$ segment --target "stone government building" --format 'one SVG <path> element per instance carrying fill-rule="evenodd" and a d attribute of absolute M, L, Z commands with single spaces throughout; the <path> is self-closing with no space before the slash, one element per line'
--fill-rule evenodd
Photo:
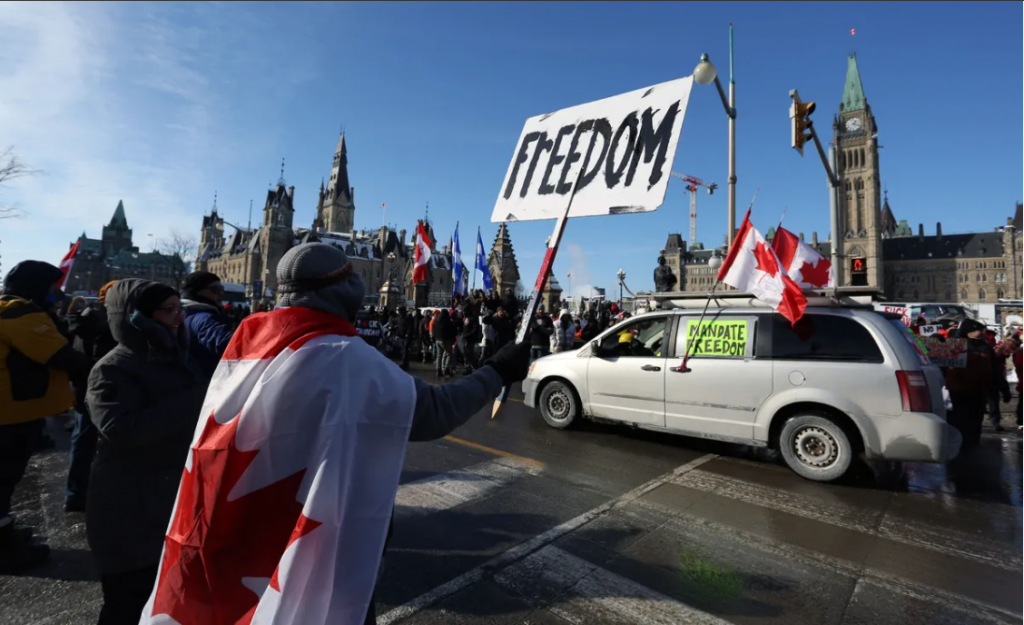
<path fill-rule="evenodd" d="M 1022 299 L 1022 205 L 1017 202 L 1015 214 L 992 231 L 962 234 L 943 234 L 941 223 L 937 223 L 934 234 L 926 234 L 922 224 L 915 233 L 906 220 L 897 221 L 881 186 L 877 122 L 865 97 L 856 56 L 850 53 L 843 96 L 833 123 L 833 140 L 837 147 L 839 176 L 843 186 L 840 195 L 840 224 L 844 234 L 843 285 L 875 286 L 893 303 L 928 302 L 975 304 L 997 302 L 1002 299 L 1017 300 Z M 716 251 L 724 257 L 724 250 L 705 249 L 699 243 L 688 246 L 680 234 L 670 234 L 661 253 L 678 279 L 678 291 L 706 292 L 714 285 L 716 272 L 708 267 L 708 261 Z M 831 255 L 831 243 L 818 241 L 817 233 L 813 233 L 810 244 L 826 257 Z M 854 259 L 862 259 L 866 271 L 853 274 Z M 770 240 L 774 235 L 773 227 L 765 235 Z"/>
<path fill-rule="evenodd" d="M 68 294 L 96 294 L 103 285 L 109 281 L 130 278 L 140 278 L 164 283 L 176 288 L 181 272 L 180 263 L 174 257 L 156 252 L 140 252 L 138 247 L 133 244 L 133 233 L 127 222 L 123 201 L 119 201 L 110 222 L 102 228 L 100 239 L 91 239 L 83 232 L 77 241 L 79 248 L 64 289 Z M 75 246 L 73 241 L 68 248 Z"/>
<path fill-rule="evenodd" d="M 412 278 L 414 250 L 413 239 L 404 228 L 396 232 L 386 226 L 376 230 L 355 230 L 355 189 L 350 183 L 346 140 L 343 132 L 339 137 L 328 180 L 321 183 L 314 218 L 309 229 L 294 225 L 295 203 L 295 187 L 286 185 L 283 174 L 276 187 L 268 190 L 264 206 L 261 225 L 251 229 L 231 225 L 219 214 L 216 206 L 202 219 L 197 268 L 215 273 L 226 283 L 244 285 L 247 298 L 272 302 L 276 291 L 276 269 L 281 256 L 295 245 L 308 242 L 322 242 L 343 248 L 366 286 L 367 304 L 379 303 L 393 306 L 396 301 L 413 300 L 425 305 L 441 305 L 450 303 L 452 288 L 452 240 L 439 248 L 432 223 L 423 219 L 432 243 L 431 276 L 428 282 L 413 287 Z M 520 278 L 506 225 L 501 223 L 488 261 L 497 290 L 513 289 Z M 473 265 L 475 241 L 463 240 L 463 262 L 469 272 Z M 233 234 L 225 236 L 225 224 L 233 229 Z"/>

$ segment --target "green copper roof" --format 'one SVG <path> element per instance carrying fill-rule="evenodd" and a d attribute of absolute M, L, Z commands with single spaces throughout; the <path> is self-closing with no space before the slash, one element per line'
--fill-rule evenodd
<path fill-rule="evenodd" d="M 842 110 L 845 112 L 865 109 L 865 98 L 855 53 L 851 53 L 848 58 L 848 66 L 842 102 Z"/>
<path fill-rule="evenodd" d="M 119 201 L 114 214 L 108 227 L 120 227 L 127 228 L 127 222 L 125 212 L 123 205 L 123 201 Z"/>

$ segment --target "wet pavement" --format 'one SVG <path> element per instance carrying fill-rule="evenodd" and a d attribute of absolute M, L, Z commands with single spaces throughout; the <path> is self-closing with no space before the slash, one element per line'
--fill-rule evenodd
<path fill-rule="evenodd" d="M 446 440 L 410 445 L 396 503 L 395 531 L 377 598 L 380 624 L 675 624 L 680 623 L 949 624 L 1022 622 L 1022 440 L 1016 428 L 998 434 L 987 425 L 981 446 L 948 465 L 863 464 L 841 483 L 825 485 L 802 480 L 764 451 L 591 423 L 561 431 L 551 429 L 513 393 L 512 400 L 493 421 L 486 410 Z M 18 516 L 47 536 L 54 551 L 49 562 L 19 577 L 0 577 L 0 624 L 94 624 L 101 596 L 84 535 L 84 516 L 62 513 L 67 433 L 51 423 L 59 449 L 37 454 L 16 496 Z M 1003 423 L 1014 423 L 1009 404 Z"/>

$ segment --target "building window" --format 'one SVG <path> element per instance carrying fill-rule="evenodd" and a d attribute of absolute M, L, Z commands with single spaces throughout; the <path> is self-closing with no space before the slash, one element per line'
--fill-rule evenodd
<path fill-rule="evenodd" d="M 961 300 L 967 300 L 968 298 L 968 293 L 966 289 L 963 289 L 960 294 Z"/>
<path fill-rule="evenodd" d="M 997 299 L 1003 299 L 1005 294 L 1004 295 L 1004 291 L 1002 289 L 998 289 L 997 292 Z"/>
<path fill-rule="evenodd" d="M 987 296 L 987 294 L 985 290 L 980 288 L 979 293 L 979 300 L 986 300 Z"/>
<path fill-rule="evenodd" d="M 915 289 L 912 296 L 915 301 L 919 299 L 919 291 Z"/>

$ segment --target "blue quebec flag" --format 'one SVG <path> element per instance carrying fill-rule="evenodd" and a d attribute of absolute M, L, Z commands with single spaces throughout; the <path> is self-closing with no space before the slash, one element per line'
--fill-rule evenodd
<path fill-rule="evenodd" d="M 493 289 L 493 281 L 489 269 L 479 228 L 478 229 L 478 238 L 476 248 L 475 263 L 476 269 L 480 271 L 482 275 L 482 279 L 485 290 L 489 291 Z"/>
<path fill-rule="evenodd" d="M 465 268 L 461 260 L 461 256 L 458 223 L 453 237 L 454 241 L 454 247 L 452 261 L 452 270 L 453 296 L 465 296 L 466 292 L 463 276 Z"/>

